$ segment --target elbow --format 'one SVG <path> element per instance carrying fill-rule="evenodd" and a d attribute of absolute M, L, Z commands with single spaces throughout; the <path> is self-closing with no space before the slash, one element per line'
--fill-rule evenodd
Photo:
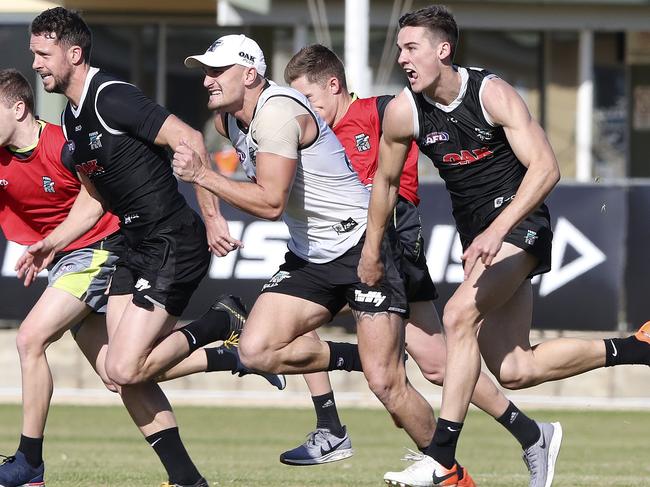
<path fill-rule="evenodd" d="M 266 210 L 264 218 L 271 221 L 277 221 L 281 219 L 283 212 L 283 208 L 279 207 L 271 207 Z"/>

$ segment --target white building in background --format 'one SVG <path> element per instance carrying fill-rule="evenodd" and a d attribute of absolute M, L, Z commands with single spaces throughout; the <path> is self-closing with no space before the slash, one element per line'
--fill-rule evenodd
<path fill-rule="evenodd" d="M 452 9 L 462 31 L 456 61 L 460 64 L 487 67 L 516 86 L 548 133 L 562 167 L 563 178 L 586 180 L 628 177 L 650 177 L 650 166 L 644 157 L 650 150 L 650 4 L 647 0 L 545 0 L 478 1 L 454 0 L 445 2 Z M 317 42 L 328 44 L 347 62 L 351 87 L 364 95 L 398 92 L 405 82 L 395 64 L 394 38 L 396 22 L 401 11 L 417 9 L 430 3 L 410 0 L 346 0 L 315 0 L 76 0 L 62 1 L 29 0 L 0 0 L 0 43 L 5 46 L 0 67 L 17 67 L 32 79 L 30 54 L 27 49 L 29 21 L 42 10 L 58 4 L 81 10 L 94 31 L 93 62 L 139 85 L 145 92 L 197 127 L 201 127 L 209 118 L 197 73 L 184 68 L 182 62 L 187 54 L 203 51 L 215 38 L 226 33 L 243 32 L 256 39 L 267 54 L 270 76 L 280 83 L 285 62 L 303 44 Z M 38 106 L 44 118 L 57 120 L 62 100 L 39 93 Z M 427 164 L 422 171 L 424 175 L 434 172 Z"/>

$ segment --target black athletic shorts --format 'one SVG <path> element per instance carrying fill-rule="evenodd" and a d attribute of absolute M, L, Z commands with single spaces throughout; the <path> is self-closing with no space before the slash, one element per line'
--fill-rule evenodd
<path fill-rule="evenodd" d="M 200 217 L 190 208 L 186 208 L 145 237 L 135 248 L 127 247 L 124 253 L 117 262 L 110 288 L 109 295 L 120 295 L 133 294 L 133 303 L 145 309 L 153 309 L 154 305 L 165 309 L 170 315 L 180 316 L 187 305 L 193 293 L 208 270 L 211 256 L 208 247 L 205 227 Z"/>
<path fill-rule="evenodd" d="M 400 196 L 395 207 L 393 223 L 396 228 L 398 236 L 398 246 L 401 257 L 401 268 L 404 278 L 408 302 L 433 301 L 439 296 L 428 270 L 425 253 L 425 242 L 423 237 L 419 210 L 413 203 Z"/>
<path fill-rule="evenodd" d="M 263 287 L 261 292 L 274 292 L 298 297 L 321 305 L 327 308 L 333 317 L 347 304 L 354 310 L 373 313 L 389 311 L 404 317 L 408 317 L 408 304 L 401 274 L 399 258 L 394 258 L 397 254 L 397 243 L 395 233 L 392 228 L 387 234 L 382 245 L 382 258 L 385 268 L 384 278 L 380 285 L 372 288 L 360 282 L 357 273 L 357 269 L 365 239 L 363 236 L 359 243 L 331 262 L 319 264 L 306 261 L 289 251 L 285 255 L 285 263 L 280 266 L 279 270 Z"/>
<path fill-rule="evenodd" d="M 536 275 L 545 273 L 550 271 L 551 267 L 552 233 L 550 221 L 550 215 L 546 205 L 541 205 L 538 209 L 533 212 L 507 235 L 504 241 L 516 246 L 535 256 L 538 260 L 538 264 L 529 275 L 528 278 L 532 278 Z M 485 227 L 472 236 L 468 237 L 461 236 L 461 242 L 464 250 L 471 244 L 472 240 L 489 225 L 485 225 Z"/>

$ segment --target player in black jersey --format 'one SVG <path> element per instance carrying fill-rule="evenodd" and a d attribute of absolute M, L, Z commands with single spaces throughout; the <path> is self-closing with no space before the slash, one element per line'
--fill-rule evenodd
<path fill-rule="evenodd" d="M 173 331 L 177 320 L 209 266 L 210 255 L 205 226 L 180 194 L 164 147 L 175 149 L 182 138 L 205 154 L 201 135 L 146 97 L 135 87 L 90 66 L 91 32 L 78 13 L 58 7 L 43 12 L 31 24 L 30 48 L 34 55 L 33 67 L 42 78 L 46 91 L 63 93 L 69 101 L 62 119 L 68 140 L 66 153 L 68 169 L 78 175 L 89 192 L 119 217 L 127 248 L 118 261 L 111 285 L 106 319 L 109 339 L 104 364 L 98 364 L 119 391 L 133 419 L 161 459 L 168 473 L 170 485 L 207 486 L 182 445 L 172 410 L 162 390 L 151 379 L 204 344 L 226 338 L 237 321 L 216 305 L 208 312 L 210 320 Z M 218 214 L 214 198 L 203 190 L 197 192 L 209 229 L 210 249 L 224 254 L 239 244 L 228 237 L 226 221 Z M 89 222 L 68 220 L 31 249 L 36 259 L 44 259 L 88 228 Z"/>
<path fill-rule="evenodd" d="M 549 213 L 543 201 L 560 178 L 557 161 L 543 131 L 513 87 L 487 71 L 462 68 L 451 63 L 459 34 L 454 18 L 445 7 L 434 5 L 402 16 L 397 42 L 400 53 L 398 62 L 407 75 L 410 86 L 390 103 L 385 114 L 379 166 L 373 185 L 366 242 L 358 271 L 362 281 L 372 286 L 382 274 L 378 246 L 396 199 L 401 169 L 411 141 L 416 140 L 421 151 L 433 160 L 451 195 L 454 217 L 462 240 L 465 279 L 445 306 L 443 321 L 447 339 L 447 362 L 442 405 L 436 431 L 421 468 L 428 469 L 435 485 L 456 486 L 455 448 L 480 369 L 480 353 L 503 387 L 522 388 L 575 375 L 596 368 L 611 365 L 650 362 L 650 337 L 643 328 L 634 336 L 623 339 L 599 340 L 556 339 L 531 347 L 529 340 L 532 312 L 531 275 L 549 271 L 551 239 Z M 541 428 L 537 441 L 525 449 L 531 487 L 550 487 L 562 432 L 558 423 Z"/>

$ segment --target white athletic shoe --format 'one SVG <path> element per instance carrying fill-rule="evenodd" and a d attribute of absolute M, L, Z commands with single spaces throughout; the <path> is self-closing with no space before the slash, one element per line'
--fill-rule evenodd
<path fill-rule="evenodd" d="M 553 423 L 537 423 L 541 432 L 540 439 L 533 445 L 523 452 L 523 459 L 530 473 L 529 487 L 551 487 L 554 476 L 555 465 L 560 448 L 562 439 L 562 428 L 559 422 Z"/>
<path fill-rule="evenodd" d="M 477 487 L 469 474 L 466 468 L 462 467 L 457 463 L 450 469 L 444 467 L 431 457 L 407 448 L 408 452 L 403 459 L 405 461 L 411 461 L 414 463 L 401 472 L 387 472 L 383 478 L 386 484 L 402 487 L 433 487 L 437 486 L 460 487 Z"/>

